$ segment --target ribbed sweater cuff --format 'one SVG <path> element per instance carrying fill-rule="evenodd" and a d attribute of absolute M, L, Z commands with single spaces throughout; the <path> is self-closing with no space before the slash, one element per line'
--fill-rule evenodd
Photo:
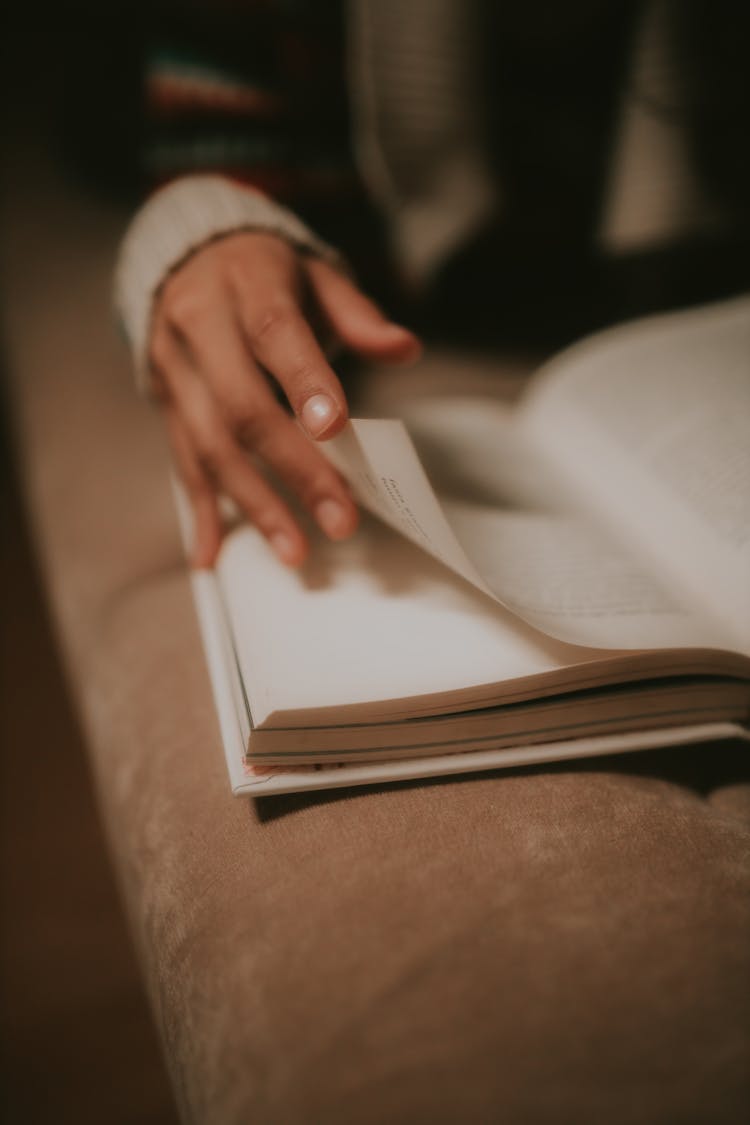
<path fill-rule="evenodd" d="M 304 251 L 342 265 L 342 259 L 334 249 L 316 237 L 301 220 L 288 209 L 260 194 L 215 175 L 195 175 L 183 177 L 159 191 L 138 211 L 123 239 L 115 273 L 115 304 L 133 351 L 138 386 L 143 392 L 149 389 L 148 343 L 154 299 L 167 276 L 191 254 L 215 238 L 235 231 L 256 230 L 277 234 Z"/>

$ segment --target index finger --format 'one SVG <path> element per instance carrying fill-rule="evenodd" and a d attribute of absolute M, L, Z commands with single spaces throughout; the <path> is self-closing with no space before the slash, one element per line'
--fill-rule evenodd
<path fill-rule="evenodd" d="M 325 357 L 294 295 L 288 292 L 282 295 L 259 300 L 249 293 L 242 294 L 238 303 L 240 321 L 253 356 L 280 383 L 295 414 L 311 437 L 317 440 L 332 438 L 345 424 L 348 414 L 346 398 L 340 382 Z"/>

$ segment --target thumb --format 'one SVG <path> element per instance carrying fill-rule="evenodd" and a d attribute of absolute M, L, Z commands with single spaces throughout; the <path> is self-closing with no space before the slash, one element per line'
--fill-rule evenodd
<path fill-rule="evenodd" d="M 421 355 L 421 343 L 413 333 L 388 319 L 373 302 L 363 294 L 351 280 L 329 264 L 313 258 L 307 264 L 307 273 L 314 296 L 323 315 L 339 339 L 347 346 L 362 356 L 394 362 L 411 362 Z"/>

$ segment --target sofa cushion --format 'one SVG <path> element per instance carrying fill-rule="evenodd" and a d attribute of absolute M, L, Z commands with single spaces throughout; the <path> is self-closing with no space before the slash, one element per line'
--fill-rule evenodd
<path fill-rule="evenodd" d="M 235 801 L 229 793 L 214 710 L 167 481 L 167 456 L 156 419 L 133 391 L 127 355 L 113 328 L 108 295 L 115 245 L 128 217 L 29 167 L 16 166 L 6 209 L 7 357 L 27 500 L 72 685 L 84 719 L 101 807 L 184 1119 L 221 1125 L 250 1121 L 335 1122 L 687 1122 L 740 1123 L 750 1100 L 750 784 L 746 749 L 720 745 L 365 790 Z M 56 784 L 53 746 L 48 784 Z"/>

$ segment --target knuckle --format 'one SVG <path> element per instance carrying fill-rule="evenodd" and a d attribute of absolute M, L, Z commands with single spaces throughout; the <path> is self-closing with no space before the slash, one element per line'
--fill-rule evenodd
<path fill-rule="evenodd" d="M 284 511 L 283 506 L 274 493 L 262 488 L 247 490 L 242 495 L 242 507 L 254 525 L 265 533 L 274 527 L 278 527 L 284 520 Z"/>
<path fill-rule="evenodd" d="M 241 296 L 247 287 L 249 278 L 248 259 L 247 254 L 238 252 L 239 248 L 234 248 L 232 253 L 228 255 L 223 265 L 223 281 L 226 289 L 230 295 Z"/>
<path fill-rule="evenodd" d="M 197 441 L 197 457 L 202 468 L 213 477 L 222 475 L 231 464 L 231 445 L 221 433 L 208 433 L 200 435 Z"/>
<path fill-rule="evenodd" d="M 256 502 L 252 515 L 253 522 L 266 536 L 287 523 L 282 505 L 270 497 Z"/>
<path fill-rule="evenodd" d="M 306 506 L 311 507 L 319 500 L 328 497 L 337 496 L 342 492 L 340 481 L 336 474 L 321 457 L 321 463 L 313 465 L 295 459 L 288 462 L 284 474 L 287 481 Z"/>
<path fill-rule="evenodd" d="M 184 287 L 166 294 L 162 306 L 163 316 L 168 326 L 182 332 L 194 327 L 206 318 L 206 300 L 203 294 L 193 288 Z"/>
<path fill-rule="evenodd" d="M 222 282 L 232 295 L 242 298 L 256 291 L 263 280 L 272 280 L 277 284 L 283 284 L 285 276 L 296 254 L 284 240 L 275 235 L 259 231 L 249 231 L 223 240 L 225 251 L 221 264 Z"/>
<path fill-rule="evenodd" d="M 308 477 L 305 484 L 305 491 L 301 496 L 306 505 L 313 506 L 322 499 L 333 498 L 344 502 L 344 494 L 339 480 L 335 475 L 324 472 L 318 472 L 312 476 Z"/>
<path fill-rule="evenodd" d="M 245 447 L 261 447 L 268 439 L 269 435 L 274 429 L 273 417 L 270 411 L 251 405 L 245 405 L 234 408 L 230 413 L 230 424 L 233 431 Z"/>
<path fill-rule="evenodd" d="M 289 328 L 294 320 L 294 307 L 291 301 L 278 299 L 260 310 L 251 318 L 249 326 L 249 336 L 251 345 L 261 347 L 280 332 Z"/>
<path fill-rule="evenodd" d="M 318 367 L 308 359 L 299 358 L 296 362 L 292 363 L 286 373 L 287 385 L 299 395 L 303 395 L 310 391 L 327 389 L 327 383 Z"/>

